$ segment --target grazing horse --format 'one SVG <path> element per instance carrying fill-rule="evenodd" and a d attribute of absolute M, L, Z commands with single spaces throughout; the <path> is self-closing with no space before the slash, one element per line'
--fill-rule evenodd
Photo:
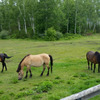
<path fill-rule="evenodd" d="M 88 64 L 88 69 L 90 69 L 89 62 L 91 62 L 91 71 L 92 69 L 92 64 L 94 64 L 94 68 L 93 72 L 95 73 L 96 64 L 98 64 L 98 72 L 100 72 L 100 53 L 98 52 L 88 51 L 90 52 L 87 52 L 86 56 Z"/>
<path fill-rule="evenodd" d="M 49 62 L 51 66 L 51 74 L 52 72 L 53 60 L 52 56 L 44 53 L 43 54 L 33 55 L 29 54 L 24 57 L 21 61 L 18 66 L 17 73 L 18 71 L 18 78 L 20 81 L 23 77 L 24 72 L 23 71 L 24 66 L 26 66 L 27 67 L 26 74 L 25 78 L 27 78 L 28 74 L 28 70 L 30 73 L 30 77 L 32 77 L 31 68 L 31 66 L 37 67 L 41 67 L 39 66 L 43 65 L 43 70 L 40 76 L 42 76 L 45 70 L 45 65 L 46 65 L 48 69 L 47 76 L 49 75 L 49 70 L 50 66 L 49 68 Z"/>
<path fill-rule="evenodd" d="M 0 72 L 3 72 L 4 66 L 6 71 L 7 71 L 7 67 L 5 62 L 5 58 L 9 59 L 10 58 L 13 56 L 8 57 L 10 56 L 6 56 L 8 55 L 4 53 L 1 53 L 0 56 L 0 61 L 2 64 L 2 71 Z"/>

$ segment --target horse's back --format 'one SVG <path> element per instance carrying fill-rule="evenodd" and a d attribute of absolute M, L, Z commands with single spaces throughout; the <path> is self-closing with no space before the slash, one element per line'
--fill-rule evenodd
<path fill-rule="evenodd" d="M 43 65 L 45 62 L 45 64 L 49 64 L 50 60 L 50 58 L 48 54 L 44 53 L 42 54 L 34 55 L 30 55 L 25 58 L 23 62 L 25 66 L 26 65 L 30 65 L 38 67 L 39 66 Z"/>
<path fill-rule="evenodd" d="M 87 52 L 86 56 L 87 60 L 92 61 L 93 55 L 94 57 L 94 52 L 92 51 L 88 51 L 90 52 Z"/>

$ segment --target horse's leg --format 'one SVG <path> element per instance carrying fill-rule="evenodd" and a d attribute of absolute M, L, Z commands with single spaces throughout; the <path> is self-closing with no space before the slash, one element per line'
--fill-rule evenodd
<path fill-rule="evenodd" d="M 100 73 L 100 64 L 98 64 L 98 73 Z"/>
<path fill-rule="evenodd" d="M 30 67 L 31 66 L 27 65 L 26 75 L 25 78 L 29 77 L 28 76 L 28 72 L 30 68 Z"/>
<path fill-rule="evenodd" d="M 32 75 L 31 69 L 29 69 L 30 73 L 30 77 L 31 79 Z"/>
<path fill-rule="evenodd" d="M 40 76 L 42 76 L 45 70 L 45 64 L 43 64 L 43 70 Z"/>
<path fill-rule="evenodd" d="M 48 69 L 47 76 L 49 76 L 49 69 L 50 69 L 48 65 L 47 67 Z"/>
<path fill-rule="evenodd" d="M 27 78 L 28 74 L 28 70 L 27 69 L 25 78 Z"/>
<path fill-rule="evenodd" d="M 95 73 L 96 64 L 94 64 L 94 68 L 93 72 Z"/>
<path fill-rule="evenodd" d="M 4 61 L 5 70 L 7 71 L 6 63 Z"/>
<path fill-rule="evenodd" d="M 0 72 L 3 72 L 4 68 L 4 62 L 2 62 L 2 71 Z"/>
<path fill-rule="evenodd" d="M 91 71 L 92 69 L 92 65 L 93 63 L 91 61 Z"/>
<path fill-rule="evenodd" d="M 88 64 L 88 71 L 90 69 L 89 62 L 89 60 L 87 60 Z"/>

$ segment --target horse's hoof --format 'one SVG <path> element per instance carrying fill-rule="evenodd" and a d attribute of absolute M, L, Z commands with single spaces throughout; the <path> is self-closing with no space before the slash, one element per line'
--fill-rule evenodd
<path fill-rule="evenodd" d="M 24 77 L 24 79 L 27 79 L 27 77 Z"/>
<path fill-rule="evenodd" d="M 44 75 L 39 75 L 42 77 Z"/>
<path fill-rule="evenodd" d="M 32 75 L 29 77 L 32 78 Z"/>

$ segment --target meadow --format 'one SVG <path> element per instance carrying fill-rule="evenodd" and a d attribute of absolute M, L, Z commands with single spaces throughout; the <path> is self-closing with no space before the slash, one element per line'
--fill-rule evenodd
<path fill-rule="evenodd" d="M 99 51 L 100 53 L 100 34 L 96 34 L 94 35 L 81 37 L 77 39 L 66 40 L 54 41 L 40 41 L 15 39 L 5 40 L 0 40 L 0 53 L 5 53 L 9 56 L 13 56 L 12 58 L 8 59 L 6 59 L 6 62 L 8 70 L 3 72 L 4 73 L 0 73 L 0 100 L 58 100 L 65 97 L 70 95 L 76 93 L 93 86 L 100 84 L 100 73 L 97 72 L 97 68 L 96 66 L 96 71 L 95 73 L 87 68 L 86 53 L 91 50 L 92 51 Z M 22 79 L 23 80 L 18 80 L 18 74 L 16 71 L 19 63 L 25 55 L 30 54 L 39 54 L 41 53 L 46 53 L 51 54 L 54 60 L 53 71 L 52 75 L 50 72 L 49 76 L 46 76 L 47 72 L 47 69 L 45 70 L 44 75 L 40 77 L 43 67 L 35 68 L 37 67 L 31 67 L 32 73 L 33 74 L 32 78 Z M 96 96 L 96 97 L 89 99 L 92 100 L 99 100 L 100 96 Z M 24 66 L 24 77 L 25 75 L 26 69 Z M 0 72 L 2 68 L 1 62 L 0 65 Z"/>

